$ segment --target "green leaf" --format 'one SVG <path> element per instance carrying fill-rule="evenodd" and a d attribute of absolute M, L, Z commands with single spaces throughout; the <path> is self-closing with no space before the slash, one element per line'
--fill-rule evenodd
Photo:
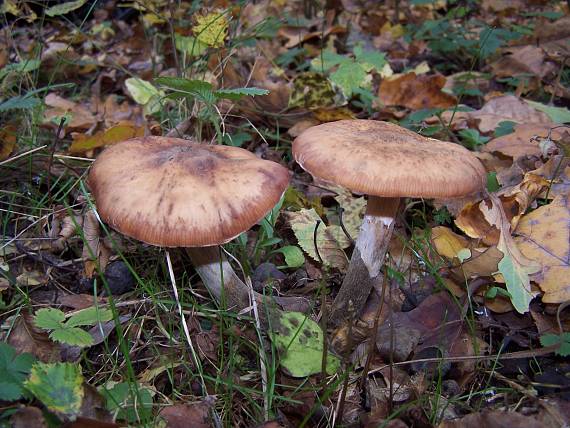
<path fill-rule="evenodd" d="M 37 327 L 48 330 L 58 329 L 63 327 L 63 323 L 65 320 L 65 314 L 60 310 L 52 308 L 42 308 L 35 313 L 34 322 Z"/>
<path fill-rule="evenodd" d="M 0 400 L 7 401 L 12 401 L 20 399 L 24 393 L 22 385 L 24 381 L 27 377 L 36 358 L 32 354 L 24 353 L 17 355 L 15 349 L 4 342 L 0 342 Z"/>
<path fill-rule="evenodd" d="M 369 79 L 366 79 L 369 77 L 365 69 L 360 64 L 353 62 L 347 62 L 339 65 L 338 69 L 330 75 L 330 80 L 341 88 L 342 92 L 347 98 L 351 96 L 354 90 L 365 85 Z"/>
<path fill-rule="evenodd" d="M 495 192 L 500 189 L 500 185 L 497 179 L 496 175 L 496 171 L 491 171 L 487 173 L 487 177 L 486 186 L 488 191 L 491 192 Z"/>
<path fill-rule="evenodd" d="M 222 89 L 214 91 L 214 95 L 218 98 L 222 99 L 237 100 L 241 99 L 244 96 L 248 96 L 265 95 L 269 94 L 269 90 L 253 87 L 246 88 Z"/>
<path fill-rule="evenodd" d="M 510 121 L 501 121 L 495 129 L 494 132 L 494 136 L 495 138 L 507 135 L 513 133 L 516 122 Z"/>
<path fill-rule="evenodd" d="M 374 69 L 379 73 L 388 62 L 383 52 L 377 51 L 364 50 L 359 46 L 354 48 L 353 52 L 355 55 L 356 61 L 362 65 L 364 69 L 368 72 Z"/>
<path fill-rule="evenodd" d="M 92 345 L 94 341 L 92 336 L 87 332 L 79 328 L 75 327 L 63 327 L 52 331 L 50 334 L 51 339 L 68 345 L 75 346 L 83 347 Z"/>
<path fill-rule="evenodd" d="M 272 332 L 270 336 L 280 353 L 280 364 L 287 373 L 294 377 L 304 377 L 321 372 L 323 353 L 323 332 L 317 323 L 301 312 L 279 312 L 272 317 L 271 328 Z M 327 353 L 326 370 L 328 374 L 334 374 L 340 368 L 340 361 L 335 355 Z"/>
<path fill-rule="evenodd" d="M 146 388 L 135 385 L 130 385 L 127 383 L 118 383 L 109 388 L 100 388 L 99 391 L 106 400 L 106 406 L 109 411 L 113 413 L 117 412 L 117 418 L 133 423 L 142 420 L 148 420 L 152 415 L 152 410 L 153 400 L 151 392 Z"/>
<path fill-rule="evenodd" d="M 331 51 L 327 50 L 322 53 L 322 55 L 318 56 L 311 61 L 311 66 L 315 71 L 320 72 L 326 71 L 340 64 L 347 63 L 353 63 L 352 59 L 348 57 L 340 55 Z"/>
<path fill-rule="evenodd" d="M 149 82 L 139 78 L 129 78 L 125 80 L 125 84 L 129 93 L 133 97 L 134 101 L 141 105 L 145 105 L 150 102 L 153 97 L 156 97 L 161 95 L 160 91 L 156 88 Z"/>
<path fill-rule="evenodd" d="M 528 100 L 525 100 L 528 104 L 537 110 L 541 111 L 548 115 L 553 122 L 561 124 L 566 123 L 570 123 L 570 111 L 568 108 L 549 106 L 545 105 L 541 103 Z"/>
<path fill-rule="evenodd" d="M 560 345 L 558 351 L 557 349 L 556 354 L 561 356 L 566 357 L 570 356 L 570 332 L 565 332 L 559 335 L 555 334 L 545 334 L 540 337 L 540 341 L 542 346 L 544 347 L 556 345 Z"/>
<path fill-rule="evenodd" d="M 175 92 L 171 95 L 177 98 L 183 97 L 192 99 L 196 98 L 207 104 L 211 104 L 216 101 L 212 85 L 208 82 L 200 80 L 192 80 L 184 78 L 174 77 L 160 77 L 154 80 L 158 84 Z"/>
<path fill-rule="evenodd" d="M 42 103 L 40 99 L 29 94 L 13 97 L 4 102 L 0 103 L 0 112 L 19 109 L 25 109 L 23 110 L 31 109 Z"/>
<path fill-rule="evenodd" d="M 194 57 L 202 55 L 209 46 L 198 39 L 194 37 L 189 37 L 185 36 L 175 35 L 175 46 L 179 51 L 184 52 L 190 56 Z"/>
<path fill-rule="evenodd" d="M 84 392 L 82 384 L 83 378 L 80 364 L 62 363 L 47 364 L 38 362 L 33 365 L 30 376 L 24 385 L 30 392 L 50 410 L 58 413 L 73 416 L 77 415 L 80 410 Z"/>
<path fill-rule="evenodd" d="M 52 17 L 66 14 L 81 7 L 85 4 L 87 0 L 78 0 L 55 5 L 46 9 L 45 11 L 46 15 Z"/>
<path fill-rule="evenodd" d="M 70 317 L 66 323 L 65 322 L 66 327 L 91 326 L 98 323 L 108 321 L 113 319 L 113 314 L 111 310 L 106 308 L 100 308 L 93 306 L 79 311 Z"/>
<path fill-rule="evenodd" d="M 290 246 L 285 246 L 278 249 L 273 252 L 280 253 L 284 255 L 287 267 L 292 268 L 303 266 L 305 262 L 305 258 L 302 251 L 299 247 L 292 245 L 288 245 Z"/>
<path fill-rule="evenodd" d="M 0 71 L 0 80 L 4 79 L 9 73 L 13 72 L 22 73 L 26 73 L 37 69 L 40 67 L 41 61 L 36 59 L 26 60 L 21 62 L 9 64 L 3 67 Z"/>

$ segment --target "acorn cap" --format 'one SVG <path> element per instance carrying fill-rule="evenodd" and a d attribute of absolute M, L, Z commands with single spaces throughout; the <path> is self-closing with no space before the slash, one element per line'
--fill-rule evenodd
<path fill-rule="evenodd" d="M 309 128 L 296 138 L 293 143 L 293 155 L 301 167 L 316 177 L 345 187 L 355 192 L 371 195 L 387 197 L 404 197 L 447 198 L 463 196 L 483 189 L 486 178 L 486 171 L 475 155 L 460 145 L 424 137 L 391 123 L 371 120 L 342 120 L 322 124 Z"/>
<path fill-rule="evenodd" d="M 279 200 L 288 185 L 289 171 L 277 163 L 260 159 L 250 152 L 241 148 L 218 145 L 199 144 L 188 140 L 164 137 L 145 137 L 133 139 L 111 146 L 101 153 L 91 168 L 88 182 L 97 203 L 97 209 L 102 219 L 121 233 L 153 245 L 169 247 L 196 247 L 218 245 L 231 240 L 254 225 L 270 211 Z"/>

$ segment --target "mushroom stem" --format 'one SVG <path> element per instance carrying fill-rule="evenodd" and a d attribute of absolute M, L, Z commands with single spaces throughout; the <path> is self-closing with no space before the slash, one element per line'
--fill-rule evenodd
<path fill-rule="evenodd" d="M 251 307 L 249 288 L 237 275 L 228 261 L 223 255 L 218 245 L 208 247 L 189 247 L 185 249 L 204 285 L 219 303 L 225 302 L 225 307 L 230 310 L 238 312 Z M 295 297 L 271 296 L 266 296 L 253 291 L 253 295 L 258 307 L 258 313 L 264 328 L 267 328 L 267 322 L 271 315 L 280 309 L 274 303 L 286 310 L 305 311 L 308 307 L 308 303 L 303 299 Z"/>
<path fill-rule="evenodd" d="M 240 311 L 250 306 L 248 287 L 237 275 L 225 257 L 221 253 L 219 246 L 211 246 L 209 247 L 199 247 L 185 248 L 197 272 L 205 286 L 220 304 L 224 300 L 228 309 Z"/>
<path fill-rule="evenodd" d="M 338 294 L 334 301 L 329 320 L 333 325 L 339 325 L 347 316 L 350 300 L 357 316 L 364 305 L 371 290 L 376 284 L 380 284 L 383 278 L 380 271 L 388 248 L 401 198 L 369 196 L 366 211 L 349 265 L 348 270 Z"/>

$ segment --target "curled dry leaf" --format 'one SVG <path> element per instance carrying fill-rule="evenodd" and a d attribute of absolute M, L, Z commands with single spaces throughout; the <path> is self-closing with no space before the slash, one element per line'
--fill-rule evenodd
<path fill-rule="evenodd" d="M 496 77 L 510 77 L 522 74 L 535 76 L 541 78 L 553 77 L 557 68 L 554 62 L 550 61 L 547 57 L 544 49 L 535 45 L 528 45 L 520 47 L 511 47 L 505 50 L 506 55 L 491 65 L 493 73 Z"/>
<path fill-rule="evenodd" d="M 564 132 L 562 129 L 552 129 L 554 125 L 548 125 L 540 123 L 520 123 L 515 126 L 513 133 L 492 139 L 482 147 L 482 151 L 487 152 L 498 152 L 504 155 L 514 158 L 527 155 L 540 156 L 542 153 L 540 143 L 549 137 L 555 142 L 559 141 L 563 138 Z"/>
<path fill-rule="evenodd" d="M 570 197 L 566 194 L 558 196 L 548 205 L 539 208 L 523 217 L 517 227 L 515 240 L 522 254 L 527 257 L 539 261 L 542 265 L 542 270 L 532 277 L 537 282 L 544 293 L 542 300 L 546 303 L 560 303 L 570 300 L 570 205 L 569 201 Z"/>
<path fill-rule="evenodd" d="M 84 244 L 82 253 L 82 257 L 85 263 L 85 274 L 87 278 L 91 278 L 96 270 L 98 263 L 101 270 L 103 271 L 109 261 L 112 252 L 110 248 L 106 247 L 105 242 L 101 240 L 99 223 L 97 217 L 93 211 L 89 210 L 84 216 L 83 225 L 83 230 Z"/>
<path fill-rule="evenodd" d="M 456 97 L 441 91 L 447 81 L 443 75 L 417 75 L 413 72 L 390 79 L 384 79 L 380 85 L 379 92 L 379 97 L 381 104 L 388 106 L 403 106 L 414 110 L 432 108 L 446 108 L 454 106 L 457 102 Z"/>
<path fill-rule="evenodd" d="M 521 183 L 499 198 L 507 219 L 511 226 L 511 230 L 515 229 L 521 216 L 529 208 L 531 204 L 542 192 L 548 188 L 549 182 L 543 178 L 528 172 Z M 499 242 L 500 236 L 500 230 L 488 221 L 483 214 L 491 204 L 489 199 L 484 200 L 473 204 L 467 204 L 455 220 L 455 224 L 467 234 L 471 238 L 481 239 L 487 245 L 495 245 Z"/>
<path fill-rule="evenodd" d="M 455 112 L 447 111 L 442 114 L 443 120 L 448 124 L 453 117 L 451 124 L 454 129 L 462 129 L 470 127 L 476 127 L 481 133 L 486 134 L 492 133 L 498 126 L 500 122 L 507 121 L 512 121 L 518 123 L 540 123 L 549 126 L 555 126 L 545 113 L 538 111 L 527 104 L 524 100 L 512 95 L 504 95 L 490 99 L 480 110 L 468 112 Z M 438 118 L 431 118 L 425 121 L 431 123 L 438 123 Z"/>

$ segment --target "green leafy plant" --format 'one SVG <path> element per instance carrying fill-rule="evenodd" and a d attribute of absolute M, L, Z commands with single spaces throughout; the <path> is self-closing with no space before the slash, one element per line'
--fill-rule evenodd
<path fill-rule="evenodd" d="M 564 332 L 559 334 L 543 334 L 540 338 L 541 345 L 545 347 L 550 346 L 559 345 L 558 349 L 554 352 L 559 356 L 566 357 L 570 356 L 570 332 Z"/>
<path fill-rule="evenodd" d="M 0 342 L 0 400 L 7 401 L 19 400 L 25 393 L 23 383 L 28 376 L 35 361 L 35 357 L 29 353 L 17 354 L 14 348 L 4 342 Z"/>
<path fill-rule="evenodd" d="M 85 326 L 90 326 L 113 319 L 113 314 L 111 310 L 94 307 L 90 307 L 76 313 L 66 320 L 65 314 L 60 310 L 52 308 L 44 308 L 37 311 L 34 321 L 35 325 L 46 330 L 51 330 L 50 334 L 50 338 L 59 342 L 74 346 L 89 346 L 94 343 L 92 336 L 84 330 L 78 327 Z"/>
<path fill-rule="evenodd" d="M 149 389 L 123 382 L 110 385 L 109 387 L 99 388 L 99 391 L 106 400 L 106 406 L 108 410 L 115 414 L 118 419 L 125 420 L 130 423 L 147 420 L 151 417 L 153 401 L 152 395 Z M 134 391 L 133 387 L 138 387 Z"/>
<path fill-rule="evenodd" d="M 490 137 L 480 135 L 479 130 L 469 128 L 459 131 L 459 135 L 463 144 L 468 148 L 472 150 L 487 143 L 490 139 Z"/>
<path fill-rule="evenodd" d="M 32 366 L 30 375 L 24 386 L 40 401 L 51 411 L 60 414 L 64 414 L 73 417 L 79 413 L 84 394 L 82 370 L 80 365 L 68 363 L 57 363 L 49 364 L 38 362 Z"/>
<path fill-rule="evenodd" d="M 212 124 L 216 130 L 218 142 L 222 144 L 223 136 L 219 123 L 220 119 L 216 105 L 217 102 L 223 99 L 234 101 L 238 100 L 245 96 L 267 95 L 269 90 L 253 87 L 244 88 L 222 89 L 215 90 L 211 83 L 201 80 L 194 80 L 176 77 L 159 77 L 154 81 L 168 91 L 167 97 L 173 99 L 184 99 L 199 103 L 201 114 L 199 118 Z"/>

